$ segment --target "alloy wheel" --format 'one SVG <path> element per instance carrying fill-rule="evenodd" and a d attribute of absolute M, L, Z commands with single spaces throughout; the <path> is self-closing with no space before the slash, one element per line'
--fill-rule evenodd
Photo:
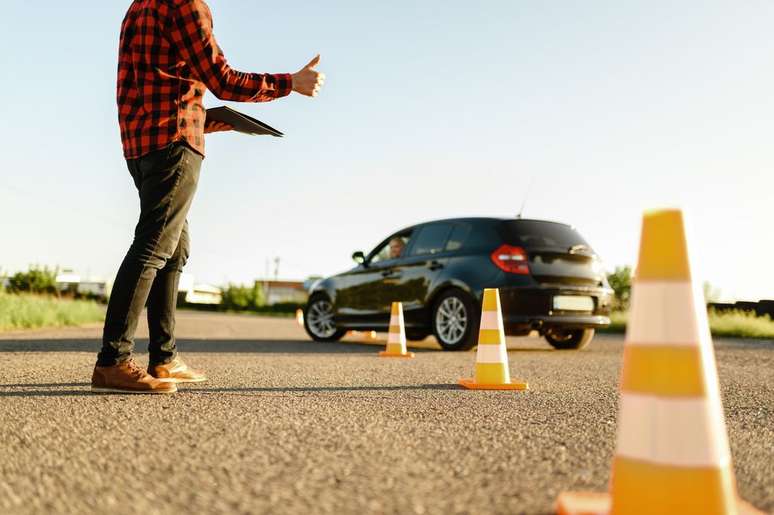
<path fill-rule="evenodd" d="M 333 305 L 327 300 L 321 299 L 312 304 L 307 313 L 307 324 L 311 332 L 316 336 L 320 338 L 331 338 L 337 331 L 333 316 Z"/>
<path fill-rule="evenodd" d="M 465 334 L 469 322 L 467 312 L 464 303 L 458 298 L 453 296 L 444 299 L 438 308 L 435 321 L 437 333 L 447 344 L 453 345 L 459 342 Z"/>

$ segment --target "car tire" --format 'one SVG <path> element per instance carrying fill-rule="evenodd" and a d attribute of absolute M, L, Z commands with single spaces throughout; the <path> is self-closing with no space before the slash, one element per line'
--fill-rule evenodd
<path fill-rule="evenodd" d="M 585 348 L 591 341 L 595 334 L 595 329 L 582 329 L 568 330 L 554 329 L 547 332 L 544 336 L 550 345 L 559 350 L 579 350 Z"/>
<path fill-rule="evenodd" d="M 304 310 L 304 327 L 307 333 L 314 341 L 323 342 L 334 342 L 339 340 L 346 334 L 346 330 L 337 328 L 333 319 L 333 305 L 326 295 L 317 295 L 310 298 Z"/>
<path fill-rule="evenodd" d="M 475 300 L 471 295 L 460 289 L 454 288 L 445 291 L 438 297 L 433 305 L 431 323 L 433 333 L 440 346 L 446 351 L 461 351 L 468 350 L 476 345 L 480 318 L 480 314 Z"/>

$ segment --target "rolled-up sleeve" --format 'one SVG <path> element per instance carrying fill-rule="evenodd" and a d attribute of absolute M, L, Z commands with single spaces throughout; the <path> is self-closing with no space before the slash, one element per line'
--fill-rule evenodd
<path fill-rule="evenodd" d="M 231 68 L 214 38 L 212 19 L 208 8 L 202 0 L 184 0 L 178 4 L 171 14 L 170 40 L 178 48 L 183 58 L 200 81 L 218 98 L 222 100 L 245 102 L 265 102 L 288 95 L 292 89 L 292 76 L 288 74 L 265 74 L 241 72 Z"/>

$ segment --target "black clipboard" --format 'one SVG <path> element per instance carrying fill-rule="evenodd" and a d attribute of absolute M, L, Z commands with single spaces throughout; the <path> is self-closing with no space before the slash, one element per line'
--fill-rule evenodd
<path fill-rule="evenodd" d="M 206 121 L 210 122 L 214 121 L 221 122 L 231 125 L 235 131 L 251 135 L 270 135 L 276 137 L 284 137 L 283 133 L 260 121 L 245 114 L 239 112 L 226 106 L 214 108 L 206 109 Z"/>

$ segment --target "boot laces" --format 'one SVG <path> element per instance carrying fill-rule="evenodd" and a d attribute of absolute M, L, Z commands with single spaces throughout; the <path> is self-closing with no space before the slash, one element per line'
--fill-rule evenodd
<path fill-rule="evenodd" d="M 127 361 L 127 367 L 128 371 L 133 377 L 140 378 L 145 377 L 146 371 L 138 365 L 132 358 Z"/>

